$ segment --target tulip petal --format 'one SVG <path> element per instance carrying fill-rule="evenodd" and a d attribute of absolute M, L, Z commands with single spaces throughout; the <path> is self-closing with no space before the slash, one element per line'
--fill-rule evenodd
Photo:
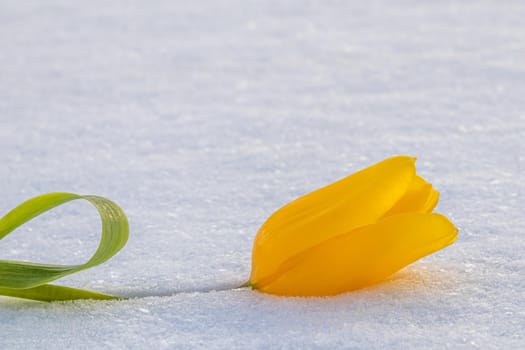
<path fill-rule="evenodd" d="M 367 286 L 381 281 L 407 265 L 454 242 L 457 236 L 457 229 L 445 216 L 438 214 L 406 213 L 388 217 L 376 223 L 333 238 L 294 256 L 283 263 L 275 274 L 256 283 L 253 287 L 263 292 L 280 295 L 297 296 L 318 296 L 333 295 Z"/>
<path fill-rule="evenodd" d="M 250 279 L 252 284 L 273 274 L 282 263 L 291 256 L 314 246 L 335 236 L 375 222 L 384 216 L 386 212 L 395 205 L 405 193 L 415 177 L 415 158 L 404 156 L 396 156 L 385 160 L 336 182 L 299 198 L 276 211 L 262 226 L 256 236 L 253 249 L 252 262 L 252 273 Z"/>
<path fill-rule="evenodd" d="M 427 213 L 432 211 L 437 203 L 439 196 L 439 192 L 432 188 L 432 185 L 426 181 L 420 176 L 416 175 L 406 192 L 399 200 L 385 215 L 385 217 L 402 213 L 414 212 Z"/>

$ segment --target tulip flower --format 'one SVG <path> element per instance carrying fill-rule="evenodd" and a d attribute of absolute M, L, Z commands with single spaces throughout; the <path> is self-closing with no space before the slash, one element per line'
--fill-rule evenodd
<path fill-rule="evenodd" d="M 287 296 L 322 296 L 333 295 L 365 287 L 382 281 L 405 266 L 454 242 L 458 231 L 446 217 L 432 212 L 438 201 L 439 194 L 432 185 L 416 174 L 415 158 L 404 156 L 396 156 L 382 161 L 336 182 L 299 198 L 281 208 L 268 218 L 256 235 L 253 248 L 251 277 L 247 285 L 262 292 Z"/>

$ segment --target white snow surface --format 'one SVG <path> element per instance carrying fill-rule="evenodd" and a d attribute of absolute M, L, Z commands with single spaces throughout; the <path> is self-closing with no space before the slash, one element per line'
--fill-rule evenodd
<path fill-rule="evenodd" d="M 106 264 L 63 279 L 55 283 L 133 297 L 129 301 L 42 303 L 0 297 L 0 349 L 367 349 L 446 348 L 525 349 L 525 184 L 525 2 L 519 1 L 200 1 L 30 1 L 0 0 L 0 213 L 5 213 L 25 199 L 45 192 L 62 191 L 107 196 L 123 206 L 132 227 L 128 245 Z M 446 215 L 461 229 L 457 243 L 402 270 L 385 283 L 355 292 L 327 298 L 280 298 L 245 289 L 229 290 L 249 279 L 252 242 L 259 226 L 272 212 L 290 200 L 395 153 L 418 156 L 418 171 L 442 192 L 437 211 Z M 88 259 L 98 244 L 100 225 L 95 210 L 85 203 L 75 202 L 54 210 L 18 229 L 0 243 L 0 258 L 77 264 Z"/>

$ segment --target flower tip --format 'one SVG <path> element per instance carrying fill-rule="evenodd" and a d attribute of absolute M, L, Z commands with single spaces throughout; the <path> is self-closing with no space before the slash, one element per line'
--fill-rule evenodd
<path fill-rule="evenodd" d="M 394 159 L 396 158 L 400 160 L 404 160 L 408 161 L 412 163 L 415 163 L 417 159 L 417 157 L 410 156 L 406 155 L 395 155 L 397 156 L 393 156 L 389 159 Z"/>
<path fill-rule="evenodd" d="M 416 165 L 417 157 L 409 156 L 405 156 L 409 162 L 411 166 L 415 169 Z"/>
<path fill-rule="evenodd" d="M 412 163 L 416 163 L 417 159 L 417 157 L 410 156 L 406 156 Z"/>
<path fill-rule="evenodd" d="M 457 239 L 459 233 L 459 229 L 445 216 L 441 214 L 435 214 L 437 213 L 431 215 L 433 215 L 439 217 L 444 220 L 444 221 L 448 226 L 448 233 L 445 237 L 444 235 L 443 245 L 440 249 L 450 245 L 454 243 Z"/>
<path fill-rule="evenodd" d="M 451 243 L 455 242 L 458 236 L 459 232 L 459 228 L 457 228 L 454 224 L 453 227 L 454 231 L 452 236 Z"/>
<path fill-rule="evenodd" d="M 416 168 L 416 164 L 417 158 L 412 156 L 406 155 L 398 155 L 388 158 L 388 160 L 391 160 L 400 165 L 403 164 L 403 165 L 407 165 L 414 169 Z"/>

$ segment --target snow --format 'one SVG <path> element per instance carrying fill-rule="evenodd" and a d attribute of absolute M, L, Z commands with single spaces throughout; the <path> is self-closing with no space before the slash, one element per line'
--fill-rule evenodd
<path fill-rule="evenodd" d="M 102 195 L 117 201 L 130 217 L 131 237 L 125 249 L 105 265 L 62 279 L 56 283 L 130 296 L 132 300 L 115 302 L 86 301 L 48 304 L 5 298 L 0 299 L 0 349 L 52 348 L 57 349 L 142 349 L 201 348 L 205 349 L 466 348 L 502 349 L 525 348 L 525 222 L 524 213 L 525 131 L 525 4 L 521 1 L 298 1 L 268 2 L 246 1 L 88 1 L 0 1 L 0 213 L 5 213 L 23 200 L 44 192 L 61 191 Z M 248 280 L 252 243 L 258 227 L 272 211 L 296 197 L 396 153 L 418 156 L 418 170 L 442 192 L 437 211 L 445 214 L 461 229 L 457 243 L 408 267 L 383 284 L 330 298 L 279 298 L 248 290 L 228 290 Z M 79 202 L 66 205 L 31 222 L 0 242 L 0 258 L 65 263 L 86 261 L 98 243 L 99 218 L 89 204 Z"/>

